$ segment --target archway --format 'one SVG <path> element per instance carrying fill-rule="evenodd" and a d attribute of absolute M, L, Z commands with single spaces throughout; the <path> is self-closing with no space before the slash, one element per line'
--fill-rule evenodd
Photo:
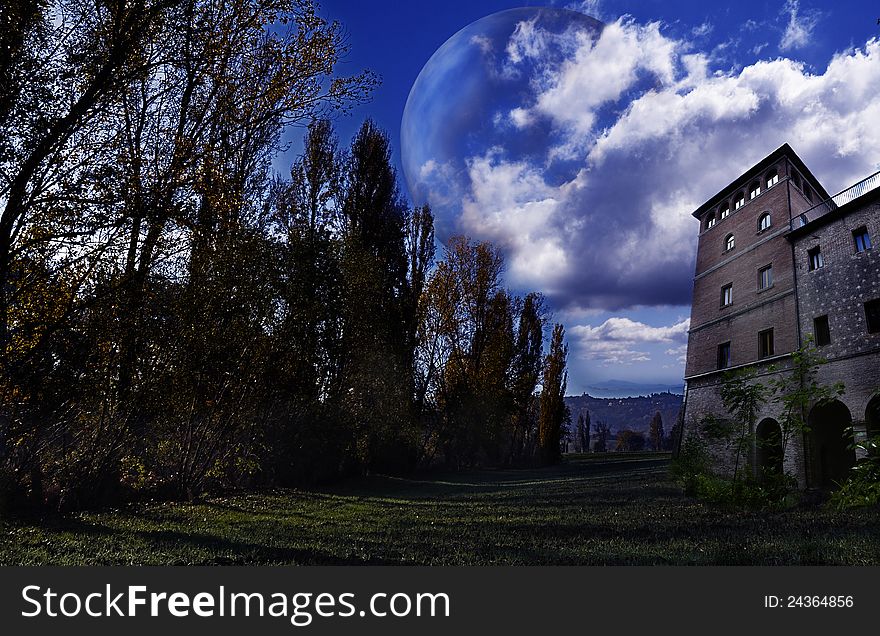
<path fill-rule="evenodd" d="M 867 434 L 870 437 L 875 437 L 880 436 L 880 394 L 873 397 L 868 404 L 865 415 L 865 419 Z"/>
<path fill-rule="evenodd" d="M 827 404 L 814 407 L 810 413 L 808 423 L 810 428 L 812 480 L 816 486 L 825 487 L 832 486 L 845 480 L 856 459 L 851 428 L 852 418 L 848 408 L 840 401 L 835 400 Z"/>
<path fill-rule="evenodd" d="M 783 456 L 781 427 L 776 420 L 768 418 L 761 421 L 756 428 L 756 453 L 755 458 L 756 476 L 759 482 L 765 482 L 770 476 L 781 475 L 783 471 Z"/>

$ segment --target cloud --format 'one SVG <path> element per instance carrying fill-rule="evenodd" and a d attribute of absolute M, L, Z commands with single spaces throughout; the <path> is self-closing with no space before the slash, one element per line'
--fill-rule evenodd
<path fill-rule="evenodd" d="M 537 21 L 533 19 L 519 22 L 509 40 L 506 50 L 509 61 L 514 65 L 519 64 L 526 59 L 539 59 L 543 58 L 548 46 L 548 42 L 553 36 L 537 26 Z"/>
<path fill-rule="evenodd" d="M 683 365 L 686 362 L 687 346 L 686 344 L 682 344 L 677 347 L 668 349 L 665 351 L 666 355 L 674 357 L 678 363 Z"/>
<path fill-rule="evenodd" d="M 567 157 L 588 138 L 596 122 L 599 108 L 608 103 L 617 101 L 638 81 L 640 73 L 649 73 L 666 82 L 673 81 L 675 50 L 679 43 L 661 36 L 657 22 L 642 26 L 635 25 L 632 21 L 618 21 L 606 26 L 598 40 L 593 40 L 588 34 L 578 31 L 571 34 L 573 55 L 558 68 L 545 74 L 544 81 L 533 108 L 535 113 L 548 118 L 569 132 L 576 143 L 564 144 L 566 151 L 560 154 Z"/>
<path fill-rule="evenodd" d="M 686 348 L 686 341 L 689 324 L 689 318 L 669 326 L 654 327 L 625 317 L 611 317 L 599 326 L 579 325 L 570 328 L 570 335 L 581 358 L 601 361 L 605 364 L 629 364 L 635 362 L 646 362 L 651 360 L 649 352 L 640 350 L 646 348 L 639 345 L 662 343 L 679 343 L 678 348 L 667 350 L 667 354 L 681 357 L 681 347 Z"/>
<path fill-rule="evenodd" d="M 819 12 L 812 10 L 800 13 L 799 0 L 787 0 L 782 10 L 783 15 L 788 15 L 788 22 L 779 44 L 779 50 L 786 51 L 802 48 L 808 44 L 814 30 L 818 23 L 820 16 Z"/>
<path fill-rule="evenodd" d="M 551 141 L 543 155 L 521 155 L 499 148 L 469 157 L 456 230 L 500 244 L 508 256 L 510 281 L 518 288 L 544 290 L 559 310 L 596 309 L 615 311 L 635 306 L 681 305 L 690 303 L 697 227 L 690 213 L 727 183 L 780 145 L 788 141 L 830 190 L 840 190 L 875 170 L 880 163 L 880 45 L 874 38 L 864 46 L 836 54 L 823 72 L 812 72 L 797 60 L 782 58 L 721 70 L 711 54 L 697 51 L 691 42 L 666 37 L 659 23 L 641 25 L 626 17 L 607 26 L 596 41 L 574 31 L 565 33 L 567 57 L 555 66 L 543 67 L 529 86 L 531 91 L 505 118 L 512 141 L 540 130 L 540 139 Z M 536 26 L 520 26 L 507 47 L 508 63 L 540 54 L 547 36 Z M 809 24 L 793 4 L 797 25 Z"/>
<path fill-rule="evenodd" d="M 703 37 L 707 36 L 712 33 L 714 29 L 713 25 L 707 21 L 696 27 L 692 28 L 692 34 L 696 37 Z"/>
<path fill-rule="evenodd" d="M 604 19 L 603 17 L 602 0 L 582 0 L 578 2 L 572 2 L 566 5 L 566 8 L 571 10 L 580 12 L 600 20 Z"/>
<path fill-rule="evenodd" d="M 547 184 L 540 169 L 528 163 L 505 160 L 500 149 L 492 148 L 483 156 L 471 158 L 467 163 L 471 186 L 470 194 L 463 200 L 460 221 L 472 235 L 488 239 L 503 246 L 508 252 L 508 273 L 515 279 L 532 287 L 545 289 L 552 284 L 555 274 L 566 270 L 568 266 L 566 254 L 556 228 L 560 221 L 558 214 L 560 202 L 556 197 L 565 195 L 564 190 Z"/>
<path fill-rule="evenodd" d="M 491 40 L 487 37 L 478 35 L 474 35 L 470 40 L 471 44 L 473 44 L 480 48 L 483 54 L 491 54 L 494 48 Z"/>
<path fill-rule="evenodd" d="M 612 317 L 600 325 L 595 327 L 584 325 L 574 327 L 572 331 L 582 340 L 600 340 L 626 342 L 646 342 L 661 343 L 679 341 L 685 341 L 689 327 L 689 319 L 685 319 L 675 324 L 669 326 L 653 327 L 641 322 L 623 317 Z"/>

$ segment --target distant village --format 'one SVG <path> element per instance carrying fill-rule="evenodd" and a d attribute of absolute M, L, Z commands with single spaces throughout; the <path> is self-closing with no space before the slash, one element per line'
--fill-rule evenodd
<path fill-rule="evenodd" d="M 595 397 L 586 393 L 579 396 L 567 396 L 565 401 L 570 413 L 570 422 L 567 435 L 562 439 L 563 453 L 665 451 L 673 450 L 677 437 L 679 416 L 683 399 L 682 395 L 669 392 L 662 392 L 638 397 Z"/>

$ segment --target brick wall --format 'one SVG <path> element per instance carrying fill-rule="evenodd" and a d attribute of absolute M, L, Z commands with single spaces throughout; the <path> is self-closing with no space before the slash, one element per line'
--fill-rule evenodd
<path fill-rule="evenodd" d="M 709 229 L 702 231 L 699 240 L 686 370 L 687 378 L 717 369 L 717 346 L 724 342 L 731 342 L 731 365 L 738 365 L 760 360 L 759 331 L 774 329 L 774 351 L 776 355 L 788 353 L 797 348 L 797 326 L 795 304 L 791 296 L 794 286 L 794 276 L 791 247 L 785 237 L 791 216 L 789 208 L 790 191 L 795 191 L 798 199 L 804 198 L 785 175 L 786 166 L 784 161 L 776 166 L 782 180 Z M 759 270 L 768 265 L 773 266 L 773 286 L 767 289 L 759 289 Z M 733 303 L 726 307 L 721 306 L 722 287 L 732 285 Z M 769 229 L 759 232 L 758 219 L 765 212 L 770 212 L 772 224 Z M 731 234 L 735 237 L 735 248 L 725 252 L 725 238 Z"/>

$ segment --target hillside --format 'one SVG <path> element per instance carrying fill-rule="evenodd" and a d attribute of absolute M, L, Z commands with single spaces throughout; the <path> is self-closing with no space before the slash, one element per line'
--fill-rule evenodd
<path fill-rule="evenodd" d="M 572 425 L 576 424 L 578 416 L 585 411 L 589 411 L 592 423 L 602 420 L 610 426 L 612 433 L 625 429 L 647 433 L 654 413 L 660 411 L 667 434 L 676 422 L 683 398 L 681 395 L 669 393 L 657 393 L 647 396 L 620 398 L 598 398 L 587 394 L 566 397 L 565 401 L 571 412 Z"/>

